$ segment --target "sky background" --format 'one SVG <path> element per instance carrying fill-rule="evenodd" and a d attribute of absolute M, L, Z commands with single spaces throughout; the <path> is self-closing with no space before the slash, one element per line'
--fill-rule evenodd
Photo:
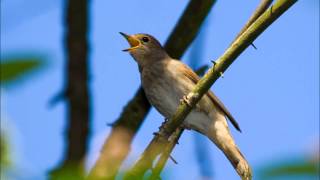
<path fill-rule="evenodd" d="M 299 1 L 274 23 L 254 42 L 258 50 L 250 47 L 237 59 L 225 73 L 223 79 L 219 79 L 211 88 L 230 110 L 239 123 L 243 133 L 239 133 L 230 127 L 237 144 L 256 172 L 264 164 L 298 155 L 310 156 L 317 151 L 319 136 L 319 0 L 309 0 Z M 60 0 L 2 0 L 1 5 L 1 57 L 19 53 L 36 53 L 46 57 L 47 66 L 44 70 L 34 75 L 29 81 L 25 80 L 18 88 L 6 87 L 1 89 L 1 128 L 8 132 L 16 171 L 20 179 L 45 179 L 48 171 L 58 165 L 62 158 L 64 148 L 65 110 L 65 103 L 61 102 L 51 108 L 48 102 L 63 88 L 65 63 L 63 41 L 63 21 L 64 1 Z M 188 0 L 174 1 L 169 0 L 157 1 L 140 0 L 134 1 L 110 1 L 97 0 L 91 1 L 90 12 L 90 30 L 89 34 L 90 50 L 90 84 L 93 114 L 91 127 L 90 146 L 87 162 L 88 170 L 97 157 L 103 141 L 110 131 L 110 127 L 105 125 L 116 120 L 126 103 L 132 98 L 140 84 L 138 69 L 136 64 L 129 54 L 120 51 L 128 46 L 126 41 L 117 33 L 120 31 L 128 33 L 146 33 L 154 35 L 160 42 L 164 43 L 187 4 Z M 245 3 L 240 1 L 226 0 L 216 2 L 206 20 L 206 30 L 201 58 L 196 60 L 200 66 L 218 58 L 229 45 L 260 2 L 256 0 Z M 200 175 L 195 155 L 193 133 L 186 131 L 181 138 L 172 155 L 180 163 L 176 166 L 172 161 L 168 161 L 165 175 L 171 179 L 199 179 Z M 162 116 L 153 108 L 133 142 L 133 149 L 124 166 L 128 167 L 139 155 L 147 145 L 163 120 Z M 217 147 L 205 138 L 201 137 L 208 145 L 215 179 L 237 179 L 238 177 L 231 165 Z M 190 62 L 190 53 L 188 50 L 182 58 L 183 62 Z"/>

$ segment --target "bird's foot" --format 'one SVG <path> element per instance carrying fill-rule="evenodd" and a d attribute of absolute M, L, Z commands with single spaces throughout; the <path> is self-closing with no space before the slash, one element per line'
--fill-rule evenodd
<path fill-rule="evenodd" d="M 188 95 L 182 97 L 184 98 L 180 99 L 180 103 L 182 104 L 185 103 L 188 105 L 186 106 L 193 107 L 193 105 L 196 105 L 196 101 L 199 97 L 199 93 L 190 92 Z"/>
<path fill-rule="evenodd" d="M 184 95 L 182 99 L 180 99 L 180 103 L 183 104 L 181 103 L 186 103 L 190 108 L 192 106 L 188 96 Z"/>
<path fill-rule="evenodd" d="M 169 120 L 168 118 L 165 118 L 163 122 L 162 121 L 161 126 L 157 129 L 161 130 L 162 128 Z"/>
<path fill-rule="evenodd" d="M 181 129 L 185 129 L 190 130 L 190 128 L 187 124 L 183 123 L 178 127 Z"/>

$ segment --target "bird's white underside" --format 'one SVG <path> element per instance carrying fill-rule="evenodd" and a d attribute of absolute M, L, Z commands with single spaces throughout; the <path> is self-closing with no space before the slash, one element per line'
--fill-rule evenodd
<path fill-rule="evenodd" d="M 180 76 L 184 76 L 177 69 L 181 62 L 177 61 L 172 61 L 168 67 L 166 72 L 161 74 L 156 74 L 151 72 L 147 72 L 149 77 L 153 79 L 152 83 L 147 84 L 143 82 L 146 78 L 142 79 L 142 84 L 147 90 L 146 95 L 151 103 L 161 114 L 167 118 L 172 117 L 178 107 L 183 96 L 188 94 L 193 88 L 194 84 L 189 81 L 185 78 L 177 78 Z M 209 133 L 210 129 L 214 129 L 218 127 L 211 127 L 214 126 L 225 126 L 223 129 L 227 127 L 226 119 L 223 113 L 215 109 L 215 105 L 211 102 L 207 96 L 202 97 L 202 104 L 205 104 L 210 111 L 209 115 L 206 112 L 197 110 L 197 108 L 191 111 L 187 117 L 184 122 L 184 126 L 188 129 L 192 129 L 197 131 L 205 135 Z M 167 84 L 167 86 L 159 85 L 161 84 Z M 172 85 L 174 81 L 175 86 Z M 161 102 L 161 104 L 158 103 Z"/>

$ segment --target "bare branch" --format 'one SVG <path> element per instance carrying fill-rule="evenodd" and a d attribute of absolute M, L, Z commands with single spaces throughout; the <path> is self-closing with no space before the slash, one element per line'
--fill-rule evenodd
<path fill-rule="evenodd" d="M 64 160 L 61 165 L 51 172 L 51 179 L 62 179 L 68 176 L 73 177 L 73 179 L 79 179 L 83 177 L 84 173 L 84 160 L 87 152 L 87 148 L 89 131 L 89 125 L 91 112 L 90 105 L 90 97 L 88 85 L 88 42 L 87 38 L 88 26 L 88 11 L 89 2 L 86 0 L 68 0 L 66 5 L 67 5 L 65 17 L 66 34 L 65 34 L 66 62 L 67 65 L 66 70 L 66 89 L 67 111 L 66 144 L 66 148 Z"/>
<path fill-rule="evenodd" d="M 259 5 L 249 19 L 245 25 L 238 34 L 234 40 L 231 44 L 235 42 L 250 26 L 252 24 L 262 15 L 271 4 L 273 0 L 261 0 L 260 4 Z M 253 46 L 255 47 L 254 44 Z"/>

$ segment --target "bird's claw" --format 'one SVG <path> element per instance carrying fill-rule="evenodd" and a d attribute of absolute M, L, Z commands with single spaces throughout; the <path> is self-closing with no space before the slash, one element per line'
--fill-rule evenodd
<path fill-rule="evenodd" d="M 165 118 L 163 122 L 162 121 L 160 128 L 159 126 L 159 130 L 170 120 L 167 118 Z"/>
<path fill-rule="evenodd" d="M 184 95 L 182 99 L 181 98 L 180 103 L 186 103 L 187 105 L 191 107 L 192 106 L 188 96 Z"/>

